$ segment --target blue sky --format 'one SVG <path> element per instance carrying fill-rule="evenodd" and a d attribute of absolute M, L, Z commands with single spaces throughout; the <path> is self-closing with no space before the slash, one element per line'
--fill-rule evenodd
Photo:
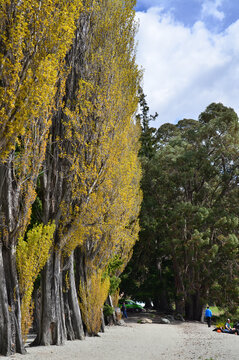
<path fill-rule="evenodd" d="M 225 105 L 232 107 L 238 112 L 239 108 L 239 0 L 138 0 L 136 9 L 140 24 L 137 39 L 138 43 L 137 62 L 144 70 L 143 86 L 151 112 L 158 111 L 159 115 L 157 126 L 165 122 L 174 122 L 179 119 L 191 117 L 196 119 L 200 113 L 212 102 L 221 102 Z"/>
<path fill-rule="evenodd" d="M 136 11 L 147 11 L 150 7 L 157 6 L 162 7 L 164 12 L 171 12 L 175 19 L 182 23 L 186 26 L 192 26 L 197 20 L 203 19 L 208 28 L 217 31 L 221 31 L 228 27 L 231 23 L 235 22 L 238 18 L 239 10 L 239 0 L 217 0 L 219 1 L 210 0 L 206 1 L 202 0 L 137 0 Z M 205 13 L 205 7 L 211 8 L 209 12 Z M 214 8 L 214 16 L 209 13 L 213 11 Z M 217 13 L 217 17 L 215 17 L 216 11 Z"/>

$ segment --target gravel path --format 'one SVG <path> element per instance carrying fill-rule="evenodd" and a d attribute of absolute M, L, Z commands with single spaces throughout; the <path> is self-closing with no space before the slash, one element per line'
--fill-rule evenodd
<path fill-rule="evenodd" d="M 239 360 L 239 336 L 214 332 L 204 324 L 190 322 L 165 325 L 155 323 L 151 324 L 139 324 L 131 318 L 127 320 L 126 326 L 118 326 L 106 327 L 106 331 L 98 337 L 91 338 L 87 338 L 83 341 L 78 341 L 68 342 L 63 346 L 58 347 L 56 346 L 31 348 L 27 349 L 28 353 L 24 356 L 18 354 L 10 357 L 1 357 L 1 359 L 32 360 L 72 360 L 76 359 L 91 360 L 158 360 L 162 359 L 173 360 L 204 360 L 208 359 L 219 360 Z"/>

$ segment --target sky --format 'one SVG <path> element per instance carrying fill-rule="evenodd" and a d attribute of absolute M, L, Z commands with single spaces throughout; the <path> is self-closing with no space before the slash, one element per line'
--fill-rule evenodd
<path fill-rule="evenodd" d="M 139 20 L 139 28 L 137 36 L 137 62 L 143 69 L 144 73 L 142 85 L 151 114 L 158 113 L 158 119 L 151 125 L 157 127 L 166 122 L 174 123 L 184 118 L 190 118 L 197 119 L 200 113 L 204 111 L 208 105 L 214 102 L 222 102 L 225 106 L 232 107 L 239 115 L 239 0 L 138 0 L 136 7 L 136 16 Z"/>

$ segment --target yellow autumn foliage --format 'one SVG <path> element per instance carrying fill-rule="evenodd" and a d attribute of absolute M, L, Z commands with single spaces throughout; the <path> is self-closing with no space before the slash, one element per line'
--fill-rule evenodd
<path fill-rule="evenodd" d="M 122 272 L 130 257 L 132 248 L 138 237 L 139 228 L 138 217 L 142 196 L 139 185 L 140 185 L 141 171 L 139 162 L 137 157 L 138 143 L 138 135 L 136 126 L 131 123 L 131 127 L 127 129 L 126 137 L 120 136 L 118 145 L 112 151 L 112 157 L 114 154 L 114 165 L 105 172 L 104 181 L 89 199 L 88 203 L 82 208 L 81 219 L 82 232 L 86 238 L 82 246 L 86 254 L 97 268 L 105 268 L 117 254 L 123 262 L 121 269 Z"/>
<path fill-rule="evenodd" d="M 67 119 L 64 124 L 71 151 L 66 152 L 62 147 L 62 156 L 66 158 L 71 165 L 69 179 L 72 191 L 72 203 L 62 203 L 62 220 L 60 232 L 63 240 L 64 249 L 68 254 L 77 246 L 85 246 L 90 249 L 89 254 L 99 247 L 108 230 L 113 234 L 115 226 L 121 224 L 121 228 L 126 234 L 125 227 L 128 223 L 127 216 L 133 217 L 137 216 L 140 201 L 139 181 L 141 172 L 137 157 L 138 130 L 132 119 L 137 107 L 138 100 L 136 94 L 141 75 L 135 63 L 135 46 L 134 41 L 136 26 L 134 19 L 133 1 L 119 1 L 85 0 L 84 16 L 90 19 L 88 39 L 89 43 L 83 55 L 82 75 L 79 79 L 77 92 L 73 102 L 67 98 L 64 110 Z M 120 241 L 131 242 L 127 248 L 131 248 L 137 237 L 128 231 L 129 236 L 123 236 L 107 237 L 111 243 Z M 125 214 L 124 221 L 120 218 L 120 209 Z M 117 205 L 114 196 L 121 197 Z M 129 209 L 127 215 L 124 208 L 126 204 Z M 106 215 L 111 207 L 110 217 Z M 135 206 L 132 206 L 135 193 Z M 101 254 L 107 246 L 103 245 Z M 129 215 L 132 208 L 133 214 Z"/>
<path fill-rule="evenodd" d="M 97 270 L 93 271 L 92 266 L 90 270 L 87 275 L 87 280 L 85 283 L 81 283 L 79 288 L 80 306 L 83 320 L 86 327 L 89 335 L 95 335 L 99 332 L 101 325 L 101 321 L 102 311 L 103 305 L 108 295 L 110 285 L 110 281 L 108 277 L 102 280 L 102 270 Z"/>
<path fill-rule="evenodd" d="M 116 307 L 114 308 L 118 307 L 120 296 L 120 290 L 119 288 L 112 294 L 111 295 L 113 306 L 114 307 Z"/>
<path fill-rule="evenodd" d="M 77 246 L 81 246 L 81 252 L 86 260 L 84 264 L 85 280 L 81 279 L 80 290 L 80 304 L 83 320 L 90 335 L 98 332 L 100 325 L 100 306 L 97 302 L 101 297 L 99 293 L 102 285 L 100 279 L 101 275 L 115 256 L 122 260 L 122 266 L 118 270 L 118 275 L 122 272 L 132 254 L 132 248 L 138 238 L 139 226 L 138 218 L 142 197 L 140 189 L 141 170 L 138 158 L 140 129 L 133 119 L 138 104 L 137 90 L 141 74 L 135 63 L 134 52 L 134 39 L 136 28 L 132 1 L 94 1 L 87 0 L 89 6 L 84 10 L 90 12 L 90 34 L 89 43 L 84 54 L 82 75 L 78 83 L 78 89 L 73 101 L 66 99 L 64 124 L 66 131 L 66 138 L 70 144 L 67 149 L 61 148 L 61 154 L 71 165 L 68 173 L 71 190 L 72 201 L 68 203 L 63 202 L 61 206 L 62 217 L 59 234 L 62 240 L 61 245 L 65 252 L 70 254 Z M 108 294 L 109 287 L 104 288 L 104 299 Z M 97 268 L 98 272 L 91 272 Z M 64 143 L 59 139 L 60 144 Z"/>
<path fill-rule="evenodd" d="M 38 177 L 44 163 L 43 177 L 44 186 L 55 184 L 62 185 L 62 198 L 49 189 L 53 194 L 49 202 L 50 212 L 42 216 L 56 217 L 57 229 L 56 249 L 68 255 L 80 246 L 85 259 L 85 281 L 80 284 L 79 294 L 83 320 L 89 334 L 96 334 L 100 327 L 101 309 L 109 291 L 109 278 L 102 279 L 102 275 L 113 258 L 117 255 L 123 261 L 119 273 L 128 261 L 139 230 L 138 217 L 141 200 L 140 183 L 141 171 L 138 159 L 139 130 L 133 118 L 138 104 L 137 91 L 141 74 L 135 62 L 135 34 L 137 27 L 135 23 L 134 0 L 56 0 L 28 0 L 20 1 L 0 0 L 0 27 L 1 31 L 0 74 L 0 161 L 8 163 L 15 191 L 19 199 L 15 217 L 23 234 L 29 222 L 32 204 L 36 196 L 35 190 Z M 55 227 L 39 225 L 27 233 L 27 241 L 20 237 L 17 248 L 17 262 L 21 295 L 22 333 L 26 337 L 31 321 L 33 308 L 31 302 L 34 281 L 47 260 Z M 49 133 L 53 113 L 57 114 L 54 120 L 61 130 Z M 72 53 L 80 48 L 79 58 L 67 62 Z M 76 87 L 71 93 L 67 87 L 72 82 Z M 67 273 L 65 280 L 66 288 L 70 285 Z M 6 230 L 4 241 L 7 243 L 9 235 Z M 48 144 L 48 159 L 44 160 Z M 44 202 L 49 200 L 45 194 Z"/>
<path fill-rule="evenodd" d="M 36 0 L 12 1 L 0 0 L 0 40 L 1 44 L 0 55 L 0 165 L 4 169 L 6 163 L 9 170 L 8 182 L 9 192 L 15 191 L 8 205 L 12 218 L 9 219 L 9 223 L 5 222 L 8 217 L 4 213 L 0 215 L 4 222 L 0 226 L 4 231 L 4 243 L 15 242 L 18 236 L 23 236 L 31 215 L 31 206 L 35 199 L 36 195 L 35 189 L 37 180 L 45 155 L 51 118 L 55 106 L 56 92 L 59 106 L 63 95 L 66 77 L 71 68 L 65 64 L 66 55 L 69 51 L 75 34 L 77 20 L 81 13 L 83 8 L 80 0 L 47 0 L 43 2 Z M 15 239 L 12 239 L 8 227 L 14 228 Z"/>
<path fill-rule="evenodd" d="M 64 85 L 65 72 L 64 63 L 66 54 L 69 50 L 73 39 L 77 20 L 82 10 L 82 4 L 80 0 L 47 0 L 43 2 L 36 0 L 13 1 L 7 0 L 0 0 L 0 40 L 1 44 L 0 57 L 0 77 L 1 81 L 0 90 L 0 159 L 5 160 L 11 150 L 15 148 L 15 142 L 18 136 L 24 134 L 29 124 L 37 119 L 41 118 L 43 125 L 43 132 L 48 130 L 50 112 L 53 106 L 54 97 L 57 90 L 57 86 Z"/>
<path fill-rule="evenodd" d="M 42 223 L 27 232 L 27 240 L 24 240 L 23 237 L 19 238 L 16 254 L 17 267 L 19 276 L 19 286 L 22 299 L 21 302 L 21 311 L 22 321 L 21 325 L 22 329 L 22 334 L 25 341 L 32 322 L 32 316 L 33 306 L 31 301 L 34 283 L 38 275 L 43 268 L 48 259 L 50 250 L 52 246 L 53 236 L 55 229 L 55 224 L 49 224 L 45 226 Z"/>

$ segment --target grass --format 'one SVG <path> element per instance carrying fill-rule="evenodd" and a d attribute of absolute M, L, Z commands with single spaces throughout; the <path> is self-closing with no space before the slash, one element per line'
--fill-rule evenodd
<path fill-rule="evenodd" d="M 218 317 L 219 316 L 224 315 L 225 311 L 225 309 L 218 308 L 217 306 L 213 306 L 209 308 L 211 309 L 213 315 Z"/>
<path fill-rule="evenodd" d="M 230 318 L 232 324 L 239 320 L 239 309 L 234 313 L 233 314 L 229 312 L 227 308 L 222 308 L 215 306 L 211 306 L 210 308 L 212 312 L 213 316 L 213 322 L 218 326 L 226 325 L 225 324 L 227 319 Z"/>

